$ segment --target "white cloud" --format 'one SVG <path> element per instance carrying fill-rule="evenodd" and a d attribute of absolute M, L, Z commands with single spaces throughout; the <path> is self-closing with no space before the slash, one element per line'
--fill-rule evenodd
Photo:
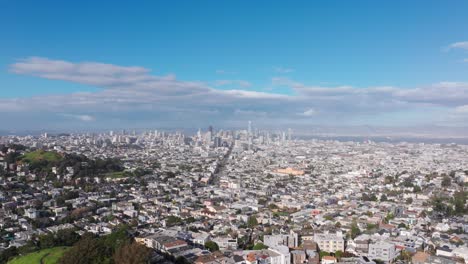
<path fill-rule="evenodd" d="M 333 87 L 313 86 L 309 86 L 287 79 L 275 80 L 277 83 L 290 85 L 298 94 L 323 100 L 351 100 L 357 103 L 365 101 L 372 103 L 397 101 L 409 103 L 419 103 L 443 105 L 447 106 L 458 105 L 468 101 L 468 83 L 456 82 L 442 82 L 424 87 L 405 89 L 397 87 L 388 86 L 374 87 L 367 87 L 363 88 L 350 86 L 337 86 Z"/>
<path fill-rule="evenodd" d="M 248 117 L 263 116 L 267 116 L 268 114 L 268 113 L 264 111 L 246 110 L 239 109 L 235 109 L 234 114 L 237 115 L 244 115 Z"/>
<path fill-rule="evenodd" d="M 219 93 L 231 96 L 240 98 L 261 99 L 294 99 L 286 95 L 269 93 L 253 91 L 239 90 L 226 90 L 224 91 L 216 91 Z"/>
<path fill-rule="evenodd" d="M 308 117 L 313 116 L 317 114 L 317 111 L 315 109 L 311 108 L 308 109 L 304 111 L 305 112 L 300 113 L 300 115 Z"/>
<path fill-rule="evenodd" d="M 87 122 L 95 121 L 97 119 L 93 116 L 84 114 L 60 114 L 63 116 L 69 118 L 75 119 L 80 121 Z"/>
<path fill-rule="evenodd" d="M 463 106 L 459 106 L 455 108 L 455 112 L 457 113 L 461 113 L 463 114 L 468 113 L 468 105 L 461 105 Z"/>
<path fill-rule="evenodd" d="M 97 86 L 104 86 L 108 88 L 113 87 L 119 87 L 127 85 L 139 85 L 143 87 L 157 83 L 163 83 L 176 80 L 174 75 L 160 76 L 160 77 L 149 75 L 150 70 L 142 67 L 133 66 L 125 67 L 109 64 L 90 62 L 75 63 L 59 60 L 52 60 L 47 58 L 35 57 L 30 57 L 19 61 L 9 66 L 10 71 L 17 74 L 29 75 L 49 79 L 62 80 Z"/>
<path fill-rule="evenodd" d="M 31 57 L 26 59 L 20 60 L 16 63 L 12 64 L 10 68 L 12 72 L 20 74 L 27 74 L 41 76 L 47 75 L 47 73 L 58 75 L 63 74 L 63 75 L 72 73 L 81 75 L 122 76 L 135 76 L 147 74 L 149 70 L 142 67 L 130 66 L 132 67 L 125 67 L 108 64 L 91 62 L 75 63 L 59 60 L 51 60 L 47 58 L 37 57 Z"/>
<path fill-rule="evenodd" d="M 252 86 L 253 85 L 249 82 L 244 80 L 217 80 L 214 82 L 214 86 L 221 86 L 232 85 L 236 85 L 244 88 Z"/>
<path fill-rule="evenodd" d="M 468 41 L 463 41 L 461 42 L 457 42 L 453 43 L 448 46 L 447 50 L 454 49 L 461 49 L 468 50 Z"/>
<path fill-rule="evenodd" d="M 0 111 L 9 115 L 0 115 L 1 121 L 22 120 L 14 117 L 40 112 L 44 119 L 52 120 L 56 113 L 68 113 L 68 118 L 88 122 L 96 120 L 95 116 L 85 113 L 98 113 L 99 121 L 92 124 L 105 126 L 109 120 L 117 120 L 122 126 L 155 121 L 158 125 L 169 124 L 232 123 L 241 122 L 250 115 L 256 115 L 266 120 L 270 116 L 272 124 L 304 122 L 305 116 L 314 116 L 314 122 L 330 122 L 339 120 L 367 122 L 369 116 L 390 115 L 394 112 L 403 111 L 418 111 L 423 107 L 435 109 L 439 108 L 454 109 L 465 105 L 468 101 L 468 84 L 457 82 L 443 82 L 411 89 L 387 86 L 380 87 L 326 86 L 307 85 L 288 78 L 280 77 L 272 78 L 272 86 L 285 86 L 294 91 L 292 95 L 241 89 L 250 85 L 247 81 L 237 80 L 219 80 L 217 85 L 227 85 L 231 83 L 239 85 L 240 89 L 223 90 L 212 88 L 208 83 L 178 80 L 175 75 L 158 76 L 150 74 L 150 69 L 134 66 L 129 67 L 91 62 L 74 63 L 60 60 L 34 57 L 21 60 L 9 66 L 11 72 L 15 73 L 91 85 L 101 88 L 95 92 L 72 93 L 64 95 L 49 95 L 11 99 L 0 99 Z M 426 122 L 431 123 L 433 117 L 428 114 Z M 320 109 L 319 116 L 316 109 Z"/>
<path fill-rule="evenodd" d="M 295 88 L 303 86 L 303 84 L 296 82 L 288 78 L 284 77 L 273 77 L 271 81 L 272 83 L 272 85 L 279 86 L 289 86 Z"/>
<path fill-rule="evenodd" d="M 279 67 L 274 67 L 275 72 L 284 74 L 286 73 L 290 73 L 295 71 L 295 70 L 291 68 Z"/>
<path fill-rule="evenodd" d="M 235 74 L 238 72 L 232 71 L 223 70 L 219 69 L 219 70 L 214 71 L 217 73 L 215 74 L 225 75 L 223 74 L 230 75 Z"/>

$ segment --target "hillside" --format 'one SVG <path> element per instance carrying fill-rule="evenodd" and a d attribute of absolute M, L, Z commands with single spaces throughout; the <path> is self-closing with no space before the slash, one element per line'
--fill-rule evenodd
<path fill-rule="evenodd" d="M 54 248 L 44 249 L 39 251 L 28 254 L 27 255 L 15 258 L 14 259 L 9 261 L 7 264 L 54 264 L 58 262 L 58 261 L 62 256 L 68 249 L 68 247 L 56 247 Z"/>
<path fill-rule="evenodd" d="M 49 162 L 56 162 L 61 161 L 62 157 L 59 153 L 51 151 L 37 150 L 24 154 L 23 158 L 21 159 L 25 162 L 31 163 L 44 161 Z"/>

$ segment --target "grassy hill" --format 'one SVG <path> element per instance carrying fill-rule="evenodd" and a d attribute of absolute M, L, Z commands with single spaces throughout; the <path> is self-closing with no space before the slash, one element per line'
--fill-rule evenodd
<path fill-rule="evenodd" d="M 35 151 L 24 154 L 22 160 L 29 163 L 40 162 L 40 161 L 55 162 L 62 160 L 62 156 L 56 152 L 40 150 Z"/>
<path fill-rule="evenodd" d="M 17 257 L 12 260 L 11 260 L 6 264 L 56 264 L 68 248 L 69 247 L 57 247 L 53 248 L 45 249 L 39 251 L 28 254 L 24 256 Z"/>
<path fill-rule="evenodd" d="M 125 171 L 120 171 L 116 172 L 112 172 L 106 173 L 104 174 L 104 178 L 110 178 L 114 179 L 128 177 L 128 176 Z"/>

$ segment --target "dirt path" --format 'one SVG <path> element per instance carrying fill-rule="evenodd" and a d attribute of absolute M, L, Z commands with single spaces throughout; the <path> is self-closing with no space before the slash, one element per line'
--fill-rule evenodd
<path fill-rule="evenodd" d="M 51 253 L 49 253 L 45 254 L 45 255 L 41 257 L 40 262 L 40 264 L 45 264 L 44 259 Z"/>

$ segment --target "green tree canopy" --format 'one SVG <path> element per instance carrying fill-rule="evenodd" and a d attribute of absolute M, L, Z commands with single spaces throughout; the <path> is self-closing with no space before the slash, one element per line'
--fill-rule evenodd
<path fill-rule="evenodd" d="M 65 252 L 61 259 L 59 260 L 58 264 L 85 264 L 104 263 L 108 263 L 109 257 L 104 254 L 106 250 L 103 244 L 96 238 L 90 234 L 85 234 L 72 248 Z"/>
<path fill-rule="evenodd" d="M 258 225 L 258 222 L 255 216 L 251 215 L 253 216 L 249 216 L 247 223 L 247 226 L 250 228 L 252 228 Z"/>
<path fill-rule="evenodd" d="M 450 177 L 448 176 L 444 176 L 442 180 L 442 184 L 441 182 L 442 187 L 449 187 L 451 185 L 452 181 Z"/>
<path fill-rule="evenodd" d="M 351 226 L 351 234 L 350 234 L 353 239 L 358 236 L 361 232 L 361 231 L 358 226 L 356 220 L 353 220 Z"/>
<path fill-rule="evenodd" d="M 210 251 L 212 252 L 220 250 L 219 249 L 219 247 L 217 243 L 213 241 L 207 241 L 204 246 Z"/>
<path fill-rule="evenodd" d="M 118 248 L 114 254 L 113 258 L 115 264 L 143 264 L 147 263 L 151 255 L 151 250 L 145 246 L 135 242 L 131 242 L 133 243 L 128 243 L 123 245 Z"/>
<path fill-rule="evenodd" d="M 255 244 L 253 248 L 253 250 L 259 250 L 266 249 L 269 247 L 265 245 L 264 244 L 259 242 L 260 243 Z"/>

